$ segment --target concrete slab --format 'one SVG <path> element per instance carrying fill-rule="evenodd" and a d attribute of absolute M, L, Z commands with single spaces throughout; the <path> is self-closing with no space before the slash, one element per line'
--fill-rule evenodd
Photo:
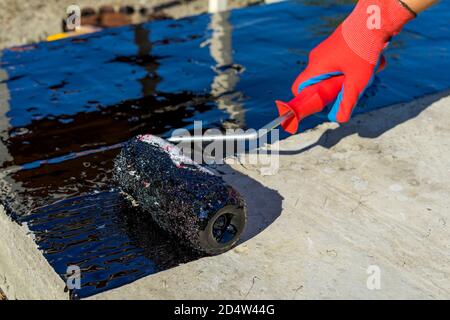
<path fill-rule="evenodd" d="M 226 254 L 205 258 L 147 277 L 125 286 L 96 295 L 91 299 L 281 299 L 353 298 L 384 299 L 446 299 L 450 298 L 450 266 L 448 225 L 450 221 L 450 174 L 448 157 L 450 153 L 450 97 L 444 98 L 448 93 L 418 100 L 410 104 L 394 106 L 356 117 L 348 125 L 324 124 L 313 130 L 280 142 L 280 169 L 277 175 L 262 176 L 258 166 L 232 166 L 238 173 L 229 170 L 226 178 L 240 190 L 249 202 L 250 228 L 257 217 L 282 206 L 280 216 L 257 235 Z M 256 182 L 273 191 L 273 198 L 282 197 L 281 205 L 274 202 L 268 193 L 261 194 L 252 187 Z"/>
<path fill-rule="evenodd" d="M 265 299 L 370 298 L 378 299 L 423 298 L 450 299 L 450 268 L 448 224 L 450 220 L 450 172 L 449 168 L 450 140 L 450 98 L 447 93 L 421 99 L 409 104 L 394 106 L 356 117 L 348 125 L 324 124 L 315 129 L 280 142 L 280 169 L 276 175 L 261 175 L 260 166 L 232 164 L 226 171 L 225 178 L 246 196 L 249 207 L 249 227 L 242 243 L 231 251 L 219 256 L 203 258 L 141 279 L 130 284 L 94 296 L 89 299 Z M 0 286 L 10 299 L 65 299 L 64 284 L 40 253 L 27 230 L 9 219 L 2 210 L 0 219 Z"/>
<path fill-rule="evenodd" d="M 38 249 L 31 235 L 27 230 L 25 226 L 21 226 L 8 217 L 0 205 L 0 286 L 8 299 L 12 300 L 19 299 L 68 299 L 70 294 L 64 292 L 65 284 L 61 278 L 57 275 Z"/>
<path fill-rule="evenodd" d="M 174 18 L 180 18 L 208 12 L 208 1 L 202 0 L 193 0 L 180 2 L 169 0 L 79 0 L 75 2 L 70 0 L 30 0 L 25 3 L 13 2 L 6 0 L 0 0 L 0 24 L 5 27 L 0 30 L 0 48 L 5 48 L 45 40 L 49 35 L 62 32 L 61 23 L 66 14 L 66 10 L 69 5 L 77 4 L 82 8 L 92 8 L 96 10 L 104 5 L 109 5 L 113 6 L 117 9 L 121 6 L 132 6 L 137 12 L 141 8 L 146 8 L 150 11 L 156 10 L 161 13 Z M 261 2 L 258 0 L 229 0 L 227 3 L 229 9 L 242 7 Z M 138 13 L 132 17 L 132 23 L 136 23 L 135 19 Z"/>

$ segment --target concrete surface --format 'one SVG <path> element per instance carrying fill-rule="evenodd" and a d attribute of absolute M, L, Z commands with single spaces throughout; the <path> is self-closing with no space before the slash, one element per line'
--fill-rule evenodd
<path fill-rule="evenodd" d="M 448 230 L 450 221 L 450 122 L 450 97 L 448 92 L 417 100 L 410 104 L 394 106 L 356 117 L 350 123 L 340 127 L 336 124 L 324 124 L 315 129 L 280 142 L 280 168 L 277 175 L 260 175 L 260 166 L 232 164 L 225 177 L 247 198 L 249 209 L 249 225 L 242 243 L 234 249 L 219 256 L 203 258 L 141 279 L 130 284 L 94 296 L 89 299 L 268 299 L 366 298 L 371 299 L 446 299 L 450 298 L 450 239 Z M 0 285 L 9 298 L 65 298 L 62 281 L 51 270 L 24 229 L 15 224 L 0 213 Z"/>
<path fill-rule="evenodd" d="M 280 169 L 277 175 L 261 175 L 258 166 L 232 166 L 238 173 L 230 170 L 226 178 L 242 192 L 248 201 L 250 229 L 263 224 L 265 219 L 275 218 L 262 231 L 233 250 L 219 256 L 205 258 L 147 277 L 125 286 L 96 295 L 91 299 L 271 299 L 363 298 L 374 299 L 450 299 L 450 239 L 449 235 L 450 213 L 450 122 L 450 97 L 433 102 L 450 93 L 419 99 L 411 104 L 394 106 L 356 117 L 348 125 L 324 124 L 309 132 L 281 141 Z M 379 290 L 375 277 L 379 274 Z"/>
<path fill-rule="evenodd" d="M 9 300 L 22 299 L 69 299 L 69 294 L 64 292 L 65 284 L 59 276 L 54 271 L 40 252 L 32 239 L 32 235 L 28 233 L 26 227 L 20 226 L 6 215 L 2 207 L 0 207 L 0 287 Z"/>
<path fill-rule="evenodd" d="M 132 6 L 137 10 L 144 7 L 151 11 L 156 8 L 161 8 L 157 11 L 170 17 L 177 18 L 203 13 L 208 11 L 208 0 L 94 0 L 36 0 L 22 1 L 0 0 L 0 37 L 0 49 L 45 40 L 47 36 L 57 33 L 62 32 L 62 20 L 66 15 L 66 8 L 70 5 L 75 4 L 79 5 L 81 9 L 88 7 L 96 9 L 103 5 L 111 5 L 117 8 L 124 5 L 128 5 Z M 236 8 L 259 2 L 261 0 L 228 0 L 229 8 Z"/>

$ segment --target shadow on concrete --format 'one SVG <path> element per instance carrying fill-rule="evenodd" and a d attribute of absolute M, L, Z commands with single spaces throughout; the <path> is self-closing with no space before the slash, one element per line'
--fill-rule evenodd
<path fill-rule="evenodd" d="M 327 129 L 321 136 L 318 141 L 304 148 L 293 150 L 280 151 L 279 155 L 292 155 L 299 154 L 312 149 L 318 146 L 329 149 L 337 144 L 346 137 L 355 134 L 365 138 L 376 138 L 380 136 L 384 133 L 407 121 L 416 117 L 423 111 L 433 103 L 449 95 L 449 90 L 440 93 L 431 95 L 418 99 L 413 102 L 391 106 L 380 110 L 376 110 L 369 113 L 354 117 L 349 123 L 341 125 L 337 128 L 333 129 Z M 388 116 L 386 113 L 388 110 Z"/>
<path fill-rule="evenodd" d="M 283 197 L 278 192 L 263 185 L 259 182 L 253 179 L 248 176 L 234 170 L 228 166 L 226 165 L 219 168 L 221 172 L 226 173 L 223 177 L 225 181 L 234 187 L 244 198 L 246 202 L 248 218 L 246 227 L 239 243 L 244 242 L 254 237 L 264 230 L 276 220 L 281 215 Z"/>

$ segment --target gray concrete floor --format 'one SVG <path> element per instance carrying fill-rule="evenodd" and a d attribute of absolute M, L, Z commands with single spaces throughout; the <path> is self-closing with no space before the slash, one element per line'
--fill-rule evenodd
<path fill-rule="evenodd" d="M 169 5 L 158 11 L 170 17 L 177 18 L 208 12 L 208 0 L 183 0 L 179 1 L 169 0 L 81 0 L 74 1 L 70 0 L 36 0 L 22 1 L 0 0 L 0 37 L 0 49 L 13 46 L 22 45 L 45 40 L 47 36 L 63 31 L 61 21 L 66 15 L 66 9 L 69 5 L 76 4 L 83 8 L 89 7 L 96 9 L 103 5 L 111 5 L 117 8 L 124 5 L 130 5 L 137 9 L 144 7 L 151 11 L 156 7 L 162 5 Z M 250 4 L 260 2 L 260 0 L 228 0 L 229 8 L 235 8 L 242 7 Z"/>
<path fill-rule="evenodd" d="M 420 99 L 410 104 L 394 106 L 356 117 L 348 124 L 340 126 L 328 123 L 308 132 L 285 139 L 278 146 L 281 150 L 279 171 L 273 175 L 261 175 L 262 165 L 232 165 L 226 177 L 247 199 L 249 207 L 249 227 L 242 243 L 233 250 L 219 256 L 205 258 L 147 277 L 125 286 L 97 295 L 93 299 L 286 299 L 366 299 L 450 299 L 450 238 L 449 234 L 450 210 L 450 122 L 450 97 L 444 98 L 447 93 Z"/>

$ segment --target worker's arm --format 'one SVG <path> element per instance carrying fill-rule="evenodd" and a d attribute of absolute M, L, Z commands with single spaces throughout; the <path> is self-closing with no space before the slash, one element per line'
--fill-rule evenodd
<path fill-rule="evenodd" d="M 403 0 L 404 3 L 412 10 L 416 13 L 420 13 L 434 4 L 438 2 L 438 0 Z"/>
<path fill-rule="evenodd" d="M 348 121 L 358 101 L 364 92 L 371 84 L 375 74 L 384 64 L 382 53 L 392 37 L 399 33 L 404 25 L 409 21 L 415 18 L 417 14 L 437 2 L 436 0 L 359 0 L 352 12 L 335 31 L 332 35 L 312 50 L 309 56 L 309 62 L 306 68 L 297 78 L 292 87 L 292 91 L 295 96 L 304 95 L 312 91 L 332 92 L 336 98 L 330 110 L 328 117 L 331 121 L 342 122 Z M 299 104 L 303 117 L 316 112 L 318 107 L 307 110 Z M 320 90 L 303 90 L 311 86 L 320 86 Z M 340 82 L 326 80 L 332 77 L 339 77 Z"/>

